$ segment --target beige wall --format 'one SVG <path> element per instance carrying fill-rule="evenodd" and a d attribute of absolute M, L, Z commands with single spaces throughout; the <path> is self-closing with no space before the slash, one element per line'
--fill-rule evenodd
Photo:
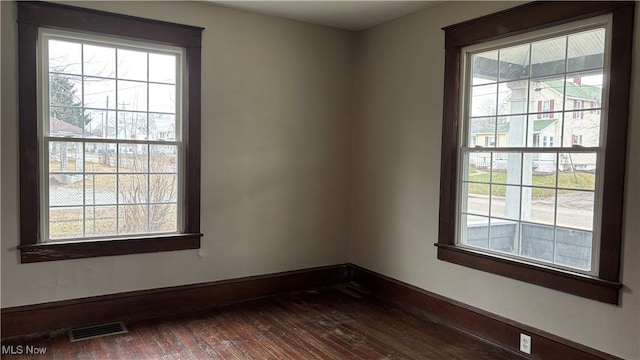
<path fill-rule="evenodd" d="M 133 15 L 205 27 L 202 57 L 202 233 L 202 251 L 185 251 L 27 264 L 18 264 L 18 178 L 16 45 L 15 3 L 2 1 L 2 222 L 1 226 L 2 288 L 2 307 L 201 282 L 347 262 L 349 203 L 349 140 L 352 89 L 351 74 L 354 35 L 350 32 L 233 10 L 198 2 L 88 2 L 71 4 Z"/>
<path fill-rule="evenodd" d="M 355 119 L 353 149 L 353 183 L 351 262 L 425 289 L 628 359 L 640 359 L 640 225 L 639 186 L 640 178 L 640 102 L 631 100 L 633 105 L 629 135 L 629 146 L 624 233 L 623 280 L 624 286 L 621 306 L 613 306 L 437 260 L 433 243 L 437 242 L 441 129 L 443 100 L 444 36 L 441 27 L 497 11 L 515 5 L 507 2 L 451 2 L 442 4 L 360 33 L 357 42 Z M 640 98 L 640 47 L 636 46 L 635 51 L 632 100 Z M 640 39 L 640 26 L 636 26 L 635 39 Z M 638 21 L 639 5 L 636 9 L 636 25 Z"/>

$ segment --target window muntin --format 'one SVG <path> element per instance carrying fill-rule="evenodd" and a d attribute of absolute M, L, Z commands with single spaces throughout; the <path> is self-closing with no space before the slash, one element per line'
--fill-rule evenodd
<path fill-rule="evenodd" d="M 604 154 L 604 120 L 599 112 L 606 90 L 603 85 L 608 47 L 605 36 L 609 36 L 609 17 L 600 17 L 539 32 L 525 40 L 512 38 L 462 49 L 464 68 L 462 115 L 464 127 L 462 143 L 473 147 L 462 146 L 460 151 L 461 177 L 459 183 L 459 200 L 457 244 L 506 256 L 589 274 L 596 274 L 599 244 L 598 230 L 601 162 Z M 577 147 L 574 139 L 584 139 L 584 143 Z M 589 112 L 576 110 L 591 107 Z"/>
<path fill-rule="evenodd" d="M 183 152 L 181 128 L 182 110 L 182 74 L 183 52 L 181 48 L 42 29 L 40 35 L 42 48 L 40 61 L 42 94 L 41 140 L 43 144 L 43 182 L 43 241 L 103 238 L 124 238 L 146 234 L 178 233 L 182 231 L 182 180 L 181 171 Z"/>

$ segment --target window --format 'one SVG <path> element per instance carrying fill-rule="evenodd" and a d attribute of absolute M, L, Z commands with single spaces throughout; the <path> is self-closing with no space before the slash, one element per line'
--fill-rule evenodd
<path fill-rule="evenodd" d="M 578 100 L 574 100 L 574 110 L 580 110 L 583 108 L 582 104 L 583 105 L 582 101 Z M 582 111 L 577 111 L 573 112 L 573 118 L 576 119 L 582 119 L 583 117 L 584 116 Z"/>
<path fill-rule="evenodd" d="M 574 145 L 582 145 L 582 135 L 570 135 L 572 136 L 572 140 L 571 144 Z"/>
<path fill-rule="evenodd" d="M 485 138 L 485 146 L 495 146 L 495 137 L 493 136 L 489 136 Z"/>
<path fill-rule="evenodd" d="M 43 192 L 49 207 L 43 206 L 44 242 L 66 239 L 79 240 L 103 237 L 126 237 L 139 234 L 156 233 L 176 233 L 180 227 L 182 196 L 180 170 L 181 161 L 171 161 L 182 157 L 183 142 L 179 132 L 176 137 L 165 138 L 164 134 L 170 128 L 179 128 L 182 121 L 180 89 L 183 57 L 181 49 L 128 43 L 109 38 L 62 33 L 57 31 L 43 30 L 40 34 L 43 57 L 41 61 L 44 112 L 42 116 L 43 142 Z"/>
<path fill-rule="evenodd" d="M 554 111 L 554 99 L 550 99 L 552 100 L 542 100 L 538 101 L 538 112 L 537 117 L 538 119 L 543 118 L 550 118 L 553 116 L 550 112 Z"/>
<path fill-rule="evenodd" d="M 48 3 L 19 3 L 20 112 L 21 162 L 21 260 L 26 262 L 199 248 L 201 234 L 199 229 L 200 119 L 199 79 L 200 69 L 200 28 L 148 20 Z"/>
<path fill-rule="evenodd" d="M 468 143 L 468 138 L 475 136 L 473 124 L 480 121 L 489 124 L 493 131 L 505 135 L 505 141 L 500 144 L 488 143 L 486 149 L 464 146 L 460 148 L 459 214 L 457 244 L 463 246 L 585 274 L 596 274 L 597 223 L 598 193 L 600 182 L 598 161 L 604 152 L 600 118 L 593 119 L 593 126 L 588 127 L 594 141 L 583 148 L 572 148 L 571 134 L 577 127 L 573 110 L 582 109 L 582 101 L 574 101 L 575 107 L 564 107 L 566 97 L 574 93 L 590 91 L 595 97 L 602 97 L 603 74 L 608 73 L 606 41 L 610 21 L 604 16 L 547 29 L 543 31 L 463 48 L 463 98 L 469 99 L 462 103 L 462 144 Z M 507 92 L 503 108 L 492 112 L 474 106 L 488 96 L 497 98 L 500 92 Z M 477 158 L 478 151 L 494 159 L 495 165 L 488 169 L 478 168 L 469 158 Z M 560 166 L 560 158 L 568 157 L 572 163 L 568 170 Z M 572 82 L 578 73 L 582 79 L 581 84 L 590 84 L 588 89 Z M 578 61 L 589 56 L 596 57 L 601 61 Z M 580 52 L 583 47 L 589 48 L 589 53 Z"/>
<path fill-rule="evenodd" d="M 473 21 L 445 28 L 446 56 L 440 218 L 437 258 L 610 303 L 618 302 L 623 177 L 629 88 L 631 25 L 634 4 L 628 3 L 594 3 L 589 9 L 575 5 L 548 3 L 533 3 Z M 505 141 L 496 146 L 471 147 L 469 139 L 477 135 L 478 129 L 505 135 Z M 580 101 L 579 110 L 591 104 L 603 104 L 602 112 L 577 116 L 571 97 L 595 99 L 591 102 Z M 480 106 L 484 101 L 506 98 L 505 105 L 496 110 Z M 495 165 L 490 168 L 477 167 L 477 159 L 483 158 Z M 584 135 L 582 147 L 572 146 Z M 525 18 L 528 22 L 512 21 Z"/>

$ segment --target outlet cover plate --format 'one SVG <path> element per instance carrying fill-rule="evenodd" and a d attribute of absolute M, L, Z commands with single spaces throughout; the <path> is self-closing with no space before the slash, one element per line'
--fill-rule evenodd
<path fill-rule="evenodd" d="M 521 333 L 520 336 L 520 351 L 525 353 L 527 354 L 531 354 L 531 336 Z"/>

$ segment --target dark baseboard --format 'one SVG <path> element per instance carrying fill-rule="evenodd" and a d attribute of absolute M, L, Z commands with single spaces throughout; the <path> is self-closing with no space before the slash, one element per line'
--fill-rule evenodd
<path fill-rule="evenodd" d="M 1 333 L 4 338 L 115 321 L 138 320 L 200 309 L 222 304 L 285 293 L 349 282 L 351 273 L 349 265 L 335 265 L 301 270 L 189 285 L 108 295 L 6 308 L 1 309 Z"/>
<path fill-rule="evenodd" d="M 620 360 L 622 359 L 560 337 L 532 327 L 424 290 L 360 267 L 355 265 L 351 265 L 352 275 L 352 281 L 370 294 L 383 300 L 392 302 L 404 309 L 420 316 L 424 316 L 474 335 L 504 348 L 533 359 L 556 360 L 565 360 L 569 359 L 592 360 L 601 359 Z M 519 342 L 520 332 L 531 336 L 532 346 L 532 352 L 530 356 L 519 351 Z"/>
<path fill-rule="evenodd" d="M 559 360 L 575 359 L 586 360 L 604 359 L 611 360 L 619 358 L 543 331 L 424 290 L 352 264 L 345 264 L 292 271 L 205 283 L 108 295 L 22 306 L 1 309 L 1 329 L 3 338 L 46 332 L 107 322 L 135 320 L 158 317 L 267 296 L 351 282 L 358 287 L 383 300 L 391 302 L 402 308 L 419 316 L 426 317 L 451 326 L 522 355 L 518 350 L 520 332 L 530 335 L 532 342 L 532 359 Z"/>

